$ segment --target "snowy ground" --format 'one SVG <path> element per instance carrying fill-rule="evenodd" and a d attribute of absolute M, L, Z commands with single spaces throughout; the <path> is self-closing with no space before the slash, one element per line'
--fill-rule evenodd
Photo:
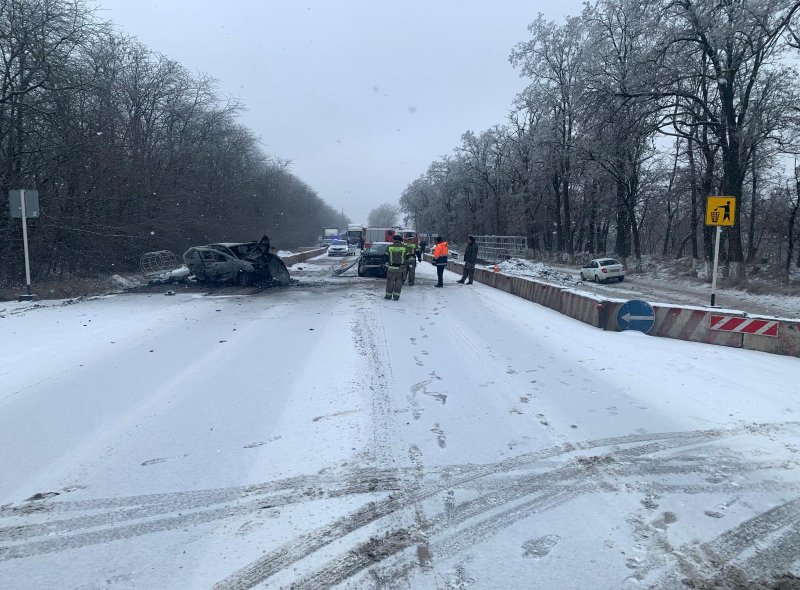
<path fill-rule="evenodd" d="M 176 289 L 173 297 L 157 291 L 43 304 L 0 303 L 0 577 L 2 588 L 284 588 L 543 589 L 769 588 L 800 574 L 800 401 L 796 393 L 800 359 L 625 333 L 604 332 L 484 285 L 461 286 L 446 272 L 446 289 L 434 289 L 434 267 L 420 264 L 416 286 L 404 288 L 399 302 L 383 300 L 383 280 L 330 275 L 331 262 L 321 258 L 291 270 L 299 284 L 285 289 Z"/>

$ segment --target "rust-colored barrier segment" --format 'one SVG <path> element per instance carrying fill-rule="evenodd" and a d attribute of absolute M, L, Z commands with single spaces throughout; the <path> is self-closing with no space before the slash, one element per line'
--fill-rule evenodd
<path fill-rule="evenodd" d="M 600 327 L 600 316 L 598 306 L 601 300 L 572 290 L 565 289 L 561 291 L 561 313 L 583 322 L 591 325 L 595 327 Z"/>

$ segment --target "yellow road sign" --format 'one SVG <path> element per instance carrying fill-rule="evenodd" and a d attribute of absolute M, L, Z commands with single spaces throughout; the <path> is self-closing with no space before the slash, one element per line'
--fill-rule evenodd
<path fill-rule="evenodd" d="M 707 199 L 705 225 L 710 226 L 735 226 L 735 213 L 736 201 L 735 197 L 725 196 L 709 196 Z"/>

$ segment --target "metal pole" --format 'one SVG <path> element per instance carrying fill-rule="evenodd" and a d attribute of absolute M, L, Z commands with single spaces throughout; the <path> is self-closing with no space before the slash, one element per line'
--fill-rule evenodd
<path fill-rule="evenodd" d="M 714 261 L 712 278 L 711 297 L 711 307 L 715 306 L 716 285 L 718 266 L 719 253 L 719 249 L 721 230 L 721 226 L 717 225 L 716 228 L 716 235 L 714 253 Z"/>
<path fill-rule="evenodd" d="M 30 271 L 29 256 L 27 236 L 26 211 L 26 206 L 25 189 L 20 189 L 21 203 L 22 224 L 23 232 L 24 251 L 26 275 L 27 295 L 31 296 L 31 284 Z"/>

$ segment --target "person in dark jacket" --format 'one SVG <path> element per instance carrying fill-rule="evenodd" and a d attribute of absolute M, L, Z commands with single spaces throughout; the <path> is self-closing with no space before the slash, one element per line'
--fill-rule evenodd
<path fill-rule="evenodd" d="M 426 251 L 427 246 L 427 242 L 424 240 L 422 240 L 419 245 L 420 246 L 420 250 L 418 254 L 418 261 L 420 261 L 421 262 Z"/>
<path fill-rule="evenodd" d="M 437 270 L 437 277 L 438 281 L 435 287 L 443 287 L 443 273 L 447 265 L 447 260 L 449 252 L 448 245 L 441 236 L 437 236 L 435 240 L 436 244 L 433 251 L 432 258 Z"/>
<path fill-rule="evenodd" d="M 456 282 L 463 284 L 473 284 L 474 273 L 478 255 L 478 248 L 474 236 L 470 235 L 468 238 L 468 243 L 464 255 L 464 268 L 462 278 Z"/>

